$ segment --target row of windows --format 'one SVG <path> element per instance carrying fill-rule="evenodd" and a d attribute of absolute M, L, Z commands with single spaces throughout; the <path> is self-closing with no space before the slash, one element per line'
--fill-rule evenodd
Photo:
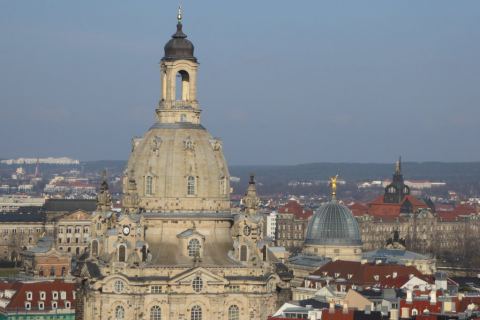
<path fill-rule="evenodd" d="M 45 309 L 45 305 L 44 301 L 38 301 L 37 307 L 38 305 L 38 310 L 43 310 Z M 58 302 L 56 301 L 51 301 L 51 308 L 52 310 L 56 310 L 58 307 Z M 26 301 L 24 305 L 25 306 L 25 310 L 31 310 L 32 308 L 32 304 L 30 303 L 32 302 Z M 64 304 L 66 309 L 70 309 L 71 308 L 71 304 L 70 301 L 65 301 Z"/>
<path fill-rule="evenodd" d="M 190 320 L 204 320 L 202 308 L 198 305 L 196 305 L 191 308 L 190 313 Z M 228 309 L 228 320 L 240 320 L 240 311 L 238 305 L 231 305 Z M 149 320 L 162 320 L 161 310 L 160 306 L 155 305 L 150 309 L 149 316 Z M 125 314 L 125 310 L 123 306 L 120 305 L 115 307 L 115 320 L 125 320 L 126 318 Z"/>
<path fill-rule="evenodd" d="M 72 238 L 66 238 L 66 240 L 65 240 L 67 244 L 72 243 Z M 75 240 L 74 242 L 78 244 L 79 242 L 80 244 L 80 238 L 74 238 Z M 88 241 L 88 239 L 87 238 L 83 238 L 82 241 L 83 243 L 87 243 Z M 63 240 L 61 239 L 63 238 L 58 238 L 58 243 L 61 244 Z"/>
<path fill-rule="evenodd" d="M 196 178 L 193 176 L 188 176 L 187 179 L 187 195 L 188 195 L 192 196 L 196 194 Z M 148 195 L 152 195 L 154 194 L 154 190 L 153 177 L 149 176 L 148 175 L 145 179 L 145 194 Z"/>
<path fill-rule="evenodd" d="M 43 229 L 39 228 L 34 229 L 32 228 L 20 228 L 19 230 L 18 228 L 18 233 L 23 234 L 31 234 L 35 232 L 37 233 L 41 233 Z M 0 233 L 5 235 L 6 234 L 12 233 L 13 234 L 17 234 L 17 229 L 0 229 Z"/>
<path fill-rule="evenodd" d="M 52 291 L 52 300 L 58 300 L 59 295 L 60 293 L 60 298 L 61 300 L 65 300 L 67 298 L 67 294 L 66 291 L 59 291 L 61 292 L 56 291 Z M 28 300 L 29 301 L 33 299 L 33 292 L 31 291 L 27 291 L 26 294 L 26 300 Z M 45 291 L 41 291 L 40 290 L 39 295 L 40 300 L 46 300 L 46 293 Z M 75 291 L 72 291 L 74 299 L 75 299 Z"/>
<path fill-rule="evenodd" d="M 59 233 L 69 233 L 67 234 L 76 233 L 81 233 L 82 229 L 82 227 L 80 226 L 77 226 L 73 227 L 67 227 L 66 229 L 62 227 L 61 226 L 58 230 Z M 89 231 L 89 227 L 84 226 L 83 229 L 83 233 L 88 233 Z"/>

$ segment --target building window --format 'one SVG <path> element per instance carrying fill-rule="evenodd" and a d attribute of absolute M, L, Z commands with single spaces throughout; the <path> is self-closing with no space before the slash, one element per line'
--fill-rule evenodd
<path fill-rule="evenodd" d="M 54 277 L 55 275 L 55 267 L 52 266 L 50 269 L 50 277 Z"/>
<path fill-rule="evenodd" d="M 45 300 L 46 296 L 46 292 L 42 291 L 40 293 L 40 300 Z"/>
<path fill-rule="evenodd" d="M 240 319 L 239 312 L 239 307 L 236 305 L 231 305 L 228 310 L 228 320 L 238 320 Z"/>
<path fill-rule="evenodd" d="M 152 195 L 153 193 L 153 178 L 151 176 L 147 176 L 146 178 L 145 187 L 145 194 L 148 195 Z"/>
<path fill-rule="evenodd" d="M 64 300 L 66 299 L 66 291 L 61 291 L 60 294 L 61 299 Z"/>
<path fill-rule="evenodd" d="M 126 260 L 126 249 L 124 245 L 120 245 L 118 251 L 118 261 L 121 262 L 125 262 Z"/>
<path fill-rule="evenodd" d="M 29 291 L 27 292 L 26 293 L 26 299 L 28 300 L 32 300 L 32 293 L 33 292 Z"/>
<path fill-rule="evenodd" d="M 200 243 L 198 239 L 193 239 L 189 241 L 188 248 L 188 253 L 190 257 L 200 256 Z"/>
<path fill-rule="evenodd" d="M 195 195 L 195 177 L 191 176 L 190 175 L 187 179 L 187 195 Z"/>
<path fill-rule="evenodd" d="M 31 310 L 31 303 L 29 302 L 25 302 L 25 310 Z"/>
<path fill-rule="evenodd" d="M 44 302 L 43 301 L 39 301 L 38 304 L 38 309 L 40 310 L 44 310 Z"/>
<path fill-rule="evenodd" d="M 70 301 L 65 301 L 65 307 L 66 309 L 70 309 L 71 305 Z"/>
<path fill-rule="evenodd" d="M 202 310 L 200 306 L 196 305 L 192 307 L 191 312 L 191 320 L 202 320 Z"/>
<path fill-rule="evenodd" d="M 151 293 L 157 294 L 162 292 L 162 287 L 158 285 L 154 285 L 152 286 L 151 287 Z"/>
<path fill-rule="evenodd" d="M 123 307 L 121 306 L 117 306 L 115 309 L 115 319 L 118 320 L 124 320 L 125 318 L 125 311 Z"/>
<path fill-rule="evenodd" d="M 57 302 L 56 301 L 52 301 L 52 310 L 58 309 L 57 308 Z"/>
<path fill-rule="evenodd" d="M 245 261 L 243 262 L 247 261 L 247 250 L 248 250 L 246 245 L 242 245 L 240 248 L 240 261 Z"/>
<path fill-rule="evenodd" d="M 150 310 L 150 320 L 161 320 L 161 308 L 159 306 L 155 305 Z"/>
<path fill-rule="evenodd" d="M 98 257 L 98 243 L 95 239 L 93 242 L 92 240 L 92 256 L 96 257 L 97 255 Z"/>
<path fill-rule="evenodd" d="M 203 279 L 202 281 L 201 277 L 195 277 L 192 282 L 192 287 L 194 291 L 198 293 L 198 292 L 202 291 L 203 287 Z"/>
<path fill-rule="evenodd" d="M 52 299 L 54 300 L 58 300 L 58 292 L 56 291 L 52 291 Z"/>
<path fill-rule="evenodd" d="M 117 293 L 122 293 L 124 289 L 124 285 L 123 281 L 119 280 L 117 280 L 116 282 L 115 280 L 114 287 L 114 291 Z"/>

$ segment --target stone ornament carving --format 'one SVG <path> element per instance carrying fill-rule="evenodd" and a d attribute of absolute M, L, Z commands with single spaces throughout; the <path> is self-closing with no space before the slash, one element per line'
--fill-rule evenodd
<path fill-rule="evenodd" d="M 158 152 L 161 144 L 162 142 L 162 140 L 160 136 L 156 136 L 152 139 L 151 144 L 151 148 L 154 153 L 158 156 Z"/>
<path fill-rule="evenodd" d="M 210 142 L 211 145 L 214 151 L 221 151 L 222 147 L 222 143 L 220 139 L 216 138 L 215 139 L 211 139 Z"/>
<path fill-rule="evenodd" d="M 195 145 L 194 141 L 189 137 L 188 136 L 186 140 L 184 140 L 184 149 L 188 151 L 194 151 Z"/>

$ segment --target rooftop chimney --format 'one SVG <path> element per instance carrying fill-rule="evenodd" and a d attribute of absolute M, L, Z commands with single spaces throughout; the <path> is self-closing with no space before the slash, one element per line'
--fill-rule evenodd
<path fill-rule="evenodd" d="M 408 289 L 407 291 L 406 302 L 410 304 L 411 302 L 412 304 L 413 298 L 413 294 L 412 290 Z"/>

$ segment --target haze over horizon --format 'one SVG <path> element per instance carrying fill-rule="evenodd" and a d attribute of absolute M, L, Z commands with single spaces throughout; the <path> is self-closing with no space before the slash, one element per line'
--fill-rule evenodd
<path fill-rule="evenodd" d="M 393 163 L 400 154 L 405 161 L 479 162 L 480 74 L 480 25 L 478 1 L 443 1 L 361 2 L 306 1 L 301 4 L 290 2 L 256 2 L 248 0 L 240 3 L 184 1 L 184 30 L 195 46 L 195 53 L 201 65 L 198 82 L 203 124 L 212 134 L 223 138 L 225 155 L 230 165 L 290 165 L 322 162 Z M 1 2 L 0 7 L 0 34 L 3 40 L 0 46 L 0 136 L 0 158 L 66 156 L 84 160 L 129 158 L 131 137 L 142 135 L 154 121 L 154 111 L 159 98 L 159 61 L 163 55 L 163 47 L 175 30 L 177 2 L 142 1 L 142 5 L 112 1 L 44 2 L 43 1 Z"/>

